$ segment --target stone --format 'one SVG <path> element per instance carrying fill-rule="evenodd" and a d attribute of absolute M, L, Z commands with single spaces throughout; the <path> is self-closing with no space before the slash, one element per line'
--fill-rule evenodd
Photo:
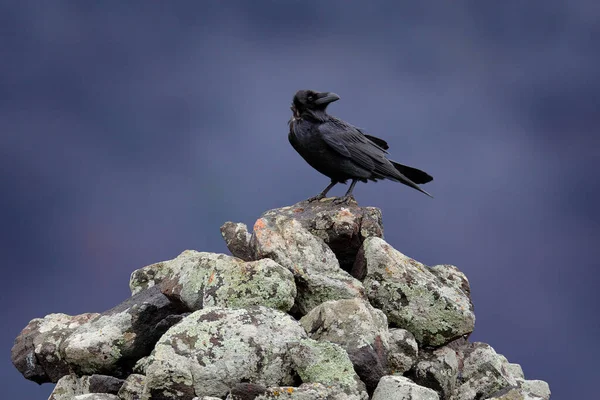
<path fill-rule="evenodd" d="M 305 229 L 315 236 L 323 240 L 328 247 L 333 251 L 342 269 L 349 272 L 353 265 L 354 261 L 364 239 L 371 236 L 383 237 L 383 230 L 381 210 L 374 207 L 360 207 L 354 202 L 341 206 L 333 203 L 334 198 L 327 198 L 319 201 L 311 202 L 303 201 L 290 206 L 270 210 L 262 214 L 260 218 L 267 226 L 274 226 L 285 221 L 295 220 Z M 261 258 L 254 247 L 254 259 Z"/>
<path fill-rule="evenodd" d="M 136 363 L 133 368 L 132 371 L 134 374 L 138 374 L 145 375 L 147 367 L 151 360 L 151 356 L 146 356 L 141 358 L 136 362 Z"/>
<path fill-rule="evenodd" d="M 516 380 L 521 380 L 525 379 L 523 371 L 521 365 L 514 363 L 508 363 L 507 369 L 511 376 L 512 375 Z"/>
<path fill-rule="evenodd" d="M 66 375 L 60 378 L 56 384 L 48 400 L 71 400 L 75 396 L 90 393 L 89 386 L 89 376 L 78 377 L 75 375 L 69 374 L 71 375 Z"/>
<path fill-rule="evenodd" d="M 120 400 L 140 400 L 143 394 L 144 387 L 145 383 L 145 376 L 140 374 L 130 374 L 125 380 L 123 384 L 119 390 L 117 394 Z"/>
<path fill-rule="evenodd" d="M 264 393 L 247 396 L 243 393 L 230 394 L 226 400 L 273 400 L 277 399 L 296 400 L 314 400 L 318 399 L 335 400 L 368 400 L 368 396 L 366 392 L 351 392 L 346 388 L 335 385 L 325 385 L 318 383 L 304 383 L 297 387 L 274 387 L 266 388 Z"/>
<path fill-rule="evenodd" d="M 367 273 L 363 283 L 369 299 L 374 306 L 384 311 L 391 326 L 406 329 L 414 335 L 418 343 L 423 346 L 440 346 L 473 331 L 475 318 L 471 301 L 468 294 L 457 288 L 456 284 L 448 285 L 427 267 L 394 249 L 382 239 L 375 237 L 370 237 L 363 242 L 363 251 L 358 254 L 356 263 L 363 266 L 359 269 L 365 269 Z"/>
<path fill-rule="evenodd" d="M 458 380 L 459 385 L 455 391 L 452 400 L 461 400 L 484 399 L 505 388 L 517 386 L 517 381 L 510 373 L 509 364 L 505 357 L 498 355 L 490 345 L 483 343 L 477 342 L 469 344 L 465 347 Z"/>
<path fill-rule="evenodd" d="M 348 394 L 355 394 L 358 392 L 365 392 L 365 386 L 353 369 L 353 365 L 344 349 L 337 344 L 325 341 L 322 342 L 311 339 L 305 339 L 291 344 L 289 351 L 294 368 L 303 383 L 318 383 L 327 386 L 334 385 L 344 389 Z"/>
<path fill-rule="evenodd" d="M 16 339 L 11 351 L 11 359 L 14 365 L 24 377 L 39 384 L 47 382 L 57 382 L 64 376 L 70 374 L 70 367 L 59 350 L 64 341 L 78 328 L 98 318 L 101 314 L 93 313 L 87 313 L 75 316 L 71 316 L 64 314 L 51 314 L 44 317 L 31 320 Z"/>
<path fill-rule="evenodd" d="M 445 346 L 435 349 L 421 349 L 417 362 L 407 375 L 411 379 L 419 385 L 435 390 L 441 399 L 449 399 L 457 386 L 457 381 L 459 370 L 459 363 L 463 362 L 459 353 L 449 346 Z"/>
<path fill-rule="evenodd" d="M 524 380 L 520 382 L 519 381 L 519 385 L 526 394 L 532 396 L 530 397 L 539 398 L 545 400 L 549 400 L 551 393 L 548 383 L 544 381 L 540 380 Z"/>
<path fill-rule="evenodd" d="M 88 394 L 78 395 L 72 398 L 74 400 L 119 400 L 119 399 L 116 395 L 100 393 L 92 393 Z"/>
<path fill-rule="evenodd" d="M 289 343 L 305 338 L 306 334 L 298 322 L 283 312 L 265 307 L 254 307 L 234 309 L 219 307 L 210 307 L 194 312 L 169 329 L 157 343 L 146 368 L 146 384 L 144 396 L 158 399 L 175 397 L 183 399 L 191 399 L 197 396 L 225 396 L 232 387 L 241 382 L 250 382 L 266 386 L 292 385 L 295 380 L 291 358 L 286 355 Z"/>
<path fill-rule="evenodd" d="M 117 394 L 124 383 L 124 380 L 112 376 L 95 374 L 89 377 L 89 393 L 100 393 Z"/>
<path fill-rule="evenodd" d="M 255 259 L 270 258 L 286 268 L 293 273 L 296 283 L 297 293 L 296 302 L 293 310 L 295 314 L 304 315 L 313 308 L 326 301 L 350 298 L 364 298 L 364 288 L 360 282 L 341 269 L 334 253 L 322 240 L 305 229 L 299 221 L 282 216 L 277 218 L 270 218 L 262 217 L 256 221 L 251 242 Z"/>
<path fill-rule="evenodd" d="M 245 261 L 253 261 L 252 251 L 250 245 L 251 234 L 248 231 L 247 225 L 242 223 L 227 222 L 221 226 L 220 230 L 228 248 L 233 256 Z"/>
<path fill-rule="evenodd" d="M 389 346 L 388 355 L 388 365 L 391 374 L 402 374 L 411 369 L 416 362 L 419 354 L 418 345 L 413 335 L 409 331 L 399 328 L 392 328 L 388 330 L 388 342 Z"/>
<path fill-rule="evenodd" d="M 183 311 L 181 305 L 172 302 L 160 292 L 160 287 L 151 287 L 135 295 L 114 308 L 103 313 L 89 322 L 81 325 L 68 336 L 62 343 L 60 347 L 60 352 L 73 371 L 80 375 L 103 374 L 119 377 L 124 377 L 130 373 L 135 363 L 142 357 L 150 354 L 154 345 L 165 331 L 156 329 L 157 324 L 169 316 Z"/>
<path fill-rule="evenodd" d="M 274 261 L 269 259 L 250 262 L 243 261 L 238 258 L 222 254 L 186 250 L 173 260 L 148 266 L 134 272 L 130 281 L 130 286 L 134 294 L 141 287 L 160 285 L 164 294 L 174 301 L 183 303 L 190 310 L 198 310 L 209 306 L 242 307 L 260 305 L 287 311 L 293 306 L 296 293 L 296 287 L 292 273 Z"/>
<path fill-rule="evenodd" d="M 367 387 L 367 392 L 372 393 L 381 377 L 387 374 L 388 370 L 387 360 L 388 354 L 388 337 L 387 318 L 383 312 L 372 307 L 366 300 L 356 299 L 349 299 L 328 301 L 314 308 L 299 321 L 312 339 L 323 341 L 327 341 L 338 344 L 347 352 L 356 372 Z"/>
<path fill-rule="evenodd" d="M 439 400 L 438 394 L 433 390 L 420 386 L 403 376 L 394 375 L 392 376 L 383 376 L 372 397 L 372 400 Z"/>

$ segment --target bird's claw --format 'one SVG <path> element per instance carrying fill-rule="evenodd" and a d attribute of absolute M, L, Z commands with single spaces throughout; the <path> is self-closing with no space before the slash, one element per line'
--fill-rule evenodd
<path fill-rule="evenodd" d="M 333 202 L 333 204 L 347 204 L 351 202 L 351 201 L 356 203 L 356 201 L 353 195 L 351 193 L 350 195 L 346 195 L 335 199 Z"/>
<path fill-rule="evenodd" d="M 311 202 L 318 201 L 324 198 L 325 196 L 321 194 L 314 196 L 306 200 L 306 201 L 310 203 Z"/>

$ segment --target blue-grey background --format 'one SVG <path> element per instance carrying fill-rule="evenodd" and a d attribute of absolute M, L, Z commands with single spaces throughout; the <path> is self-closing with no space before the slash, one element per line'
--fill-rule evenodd
<path fill-rule="evenodd" d="M 12 342 L 29 320 L 55 312 L 74 314 L 103 311 L 127 298 L 129 273 L 140 267 L 177 256 L 184 248 L 226 253 L 218 228 L 227 219 L 251 224 L 266 209 L 293 204 L 319 192 L 329 181 L 306 165 L 286 141 L 292 94 L 301 87 L 336 92 L 343 98 L 329 107 L 331 113 L 389 141 L 393 159 L 424 169 L 436 178 L 427 188 L 435 200 L 394 182 L 359 184 L 354 192 L 360 204 L 382 208 L 387 240 L 400 251 L 427 264 L 455 263 L 470 278 L 477 318 L 474 340 L 484 341 L 523 367 L 527 378 L 548 380 L 555 400 L 596 397 L 599 350 L 598 285 L 600 182 L 598 178 L 600 79 L 600 8 L 595 1 L 545 1 L 372 2 L 310 1 L 95 2 L 91 1 L 0 2 L 0 160 L 1 260 L 3 278 L 0 385 L 6 399 L 46 399 L 53 385 L 39 386 L 22 378 L 9 362 Z M 346 186 L 332 191 L 342 195 Z"/>

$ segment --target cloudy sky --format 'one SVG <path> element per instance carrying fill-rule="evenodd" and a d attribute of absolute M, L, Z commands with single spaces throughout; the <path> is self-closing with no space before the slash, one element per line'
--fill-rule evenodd
<path fill-rule="evenodd" d="M 555 398 L 593 398 L 597 391 L 600 326 L 598 280 L 599 240 L 600 56 L 600 10 L 595 0 L 550 1 L 377 2 L 317 1 L 91 2 L 0 2 L 0 246 L 3 278 L 0 380 L 6 399 L 46 399 L 53 386 L 27 382 L 9 362 L 12 342 L 29 320 L 56 312 L 71 314 L 104 311 L 128 297 L 128 278 L 133 269 L 175 257 L 185 249 L 226 252 L 218 227 L 228 219 L 252 224 L 264 210 L 292 204 L 318 193 L 329 181 L 305 164 L 286 141 L 289 106 L 295 90 L 306 88 L 337 92 L 342 98 L 330 107 L 330 112 L 388 141 L 393 159 L 426 170 L 436 179 L 426 187 L 435 200 L 393 182 L 359 184 L 354 192 L 359 204 L 382 208 L 387 241 L 400 251 L 429 265 L 454 263 L 470 278 L 477 319 L 473 340 L 485 341 L 523 367 L 527 378 L 548 380 Z M 331 194 L 342 195 L 346 187 L 338 187 Z"/>

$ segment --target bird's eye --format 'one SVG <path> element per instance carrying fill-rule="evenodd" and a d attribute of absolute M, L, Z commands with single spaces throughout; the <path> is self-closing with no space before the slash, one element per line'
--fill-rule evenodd
<path fill-rule="evenodd" d="M 308 95 L 308 100 L 311 101 L 315 100 L 314 99 L 314 96 L 310 95 L 309 97 Z"/>

